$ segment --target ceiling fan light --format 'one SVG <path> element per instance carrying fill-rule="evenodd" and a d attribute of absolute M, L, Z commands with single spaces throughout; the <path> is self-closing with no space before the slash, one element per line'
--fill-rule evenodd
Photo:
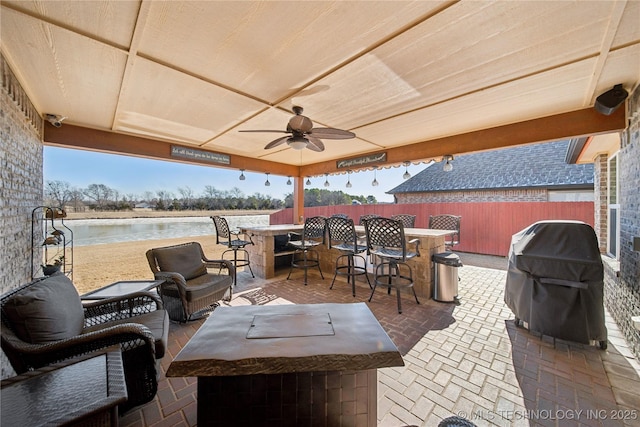
<path fill-rule="evenodd" d="M 295 150 L 302 150 L 306 148 L 308 142 L 306 138 L 298 136 L 294 136 L 288 139 L 287 140 L 287 144 L 292 148 Z"/>

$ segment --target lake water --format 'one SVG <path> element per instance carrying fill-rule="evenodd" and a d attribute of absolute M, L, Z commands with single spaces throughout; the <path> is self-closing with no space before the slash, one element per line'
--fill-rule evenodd
<path fill-rule="evenodd" d="M 144 218 L 122 219 L 102 219 L 68 220 L 64 222 L 73 232 L 73 246 L 83 246 L 124 242 L 211 235 L 215 235 L 215 227 L 210 217 L 171 217 L 169 218 Z M 269 225 L 269 215 L 244 215 L 242 216 L 224 216 L 228 223 L 230 228 L 234 229 L 240 226 L 254 226 Z"/>

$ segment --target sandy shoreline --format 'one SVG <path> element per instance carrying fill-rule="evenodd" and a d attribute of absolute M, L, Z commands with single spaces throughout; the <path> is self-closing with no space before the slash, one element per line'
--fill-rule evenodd
<path fill-rule="evenodd" d="M 145 254 L 148 249 L 193 241 L 200 242 L 207 257 L 214 259 L 219 258 L 225 247 L 215 243 L 215 235 L 156 240 L 138 241 L 75 247 L 73 254 L 73 281 L 78 290 L 82 294 L 120 280 L 132 280 L 153 279 L 153 275 L 147 262 Z"/>
<path fill-rule="evenodd" d="M 235 216 L 256 215 L 268 215 L 278 210 L 198 210 L 176 211 L 156 211 L 148 209 L 136 209 L 132 211 L 96 212 L 97 211 L 76 212 L 67 212 L 66 220 L 81 219 L 118 219 L 141 218 L 185 217 L 209 217 L 215 215 L 231 215 Z"/>
<path fill-rule="evenodd" d="M 73 281 L 78 290 L 82 294 L 121 280 L 133 280 L 152 279 L 153 275 L 147 262 L 145 253 L 148 249 L 194 241 L 201 243 L 206 257 L 213 259 L 218 259 L 226 248 L 221 245 L 216 244 L 215 235 L 211 235 L 154 240 L 139 241 L 83 246 L 76 246 L 73 251 Z M 174 217 L 195 217 L 199 216 L 208 217 L 214 215 L 267 215 L 276 211 L 272 210 L 246 210 L 186 211 L 166 212 L 146 210 L 137 210 L 122 212 L 92 212 L 68 213 L 66 220 L 82 219 L 151 218 Z"/>

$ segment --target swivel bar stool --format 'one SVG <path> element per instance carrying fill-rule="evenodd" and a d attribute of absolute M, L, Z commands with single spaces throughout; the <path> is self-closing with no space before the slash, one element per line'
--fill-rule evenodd
<path fill-rule="evenodd" d="M 233 254 L 233 259 L 231 260 L 236 268 L 236 272 L 234 272 L 234 287 L 236 284 L 237 280 L 237 268 L 247 266 L 249 269 L 253 278 L 256 278 L 251 268 L 248 252 L 245 248 L 248 245 L 254 245 L 254 244 L 250 237 L 245 235 L 250 240 L 240 239 L 240 235 L 243 234 L 240 230 L 230 230 L 227 222 L 225 218 L 218 216 L 211 216 L 216 230 L 216 243 L 224 245 L 230 248 L 223 252 L 221 258 L 225 260 L 225 254 L 232 252 Z M 243 252 L 244 256 L 242 258 L 238 258 L 238 252 Z"/>
<path fill-rule="evenodd" d="M 360 242 L 359 236 L 355 233 L 355 227 L 352 219 L 337 217 L 331 217 L 327 219 L 328 239 L 328 247 L 337 249 L 343 254 L 337 257 L 334 275 L 330 288 L 332 289 L 336 278 L 338 274 L 347 276 L 347 282 L 351 284 L 353 297 L 356 296 L 355 284 L 356 280 L 356 276 L 364 275 L 370 288 L 372 287 L 367 274 L 365 257 L 359 254 L 365 252 L 367 248 L 364 242 Z M 362 267 L 355 264 L 356 258 L 362 259 Z M 343 261 L 346 260 L 346 265 Z"/>

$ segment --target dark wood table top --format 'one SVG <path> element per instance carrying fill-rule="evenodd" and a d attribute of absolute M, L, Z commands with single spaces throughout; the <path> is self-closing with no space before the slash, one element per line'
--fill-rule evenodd
<path fill-rule="evenodd" d="M 170 377 L 191 376 L 221 376 L 323 371 L 339 371 L 362 370 L 404 365 L 401 354 L 365 303 L 348 304 L 313 304 L 227 307 L 218 307 L 203 324 L 170 365 L 166 375 Z"/>
<path fill-rule="evenodd" d="M 13 426 L 59 425 L 86 418 L 115 406 L 127 400 L 127 394 L 120 349 L 114 346 L 108 351 L 83 356 L 28 372 L 18 376 L 2 380 L 0 393 L 2 408 L 0 421 L 2 425 Z"/>

